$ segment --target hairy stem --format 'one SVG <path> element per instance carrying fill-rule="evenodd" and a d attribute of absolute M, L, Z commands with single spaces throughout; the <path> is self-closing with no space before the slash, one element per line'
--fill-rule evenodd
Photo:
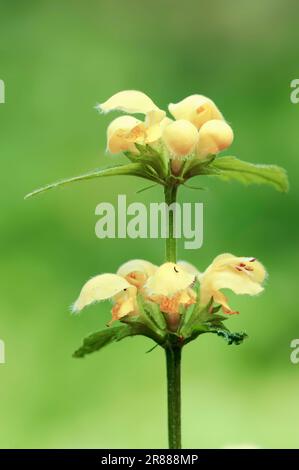
<path fill-rule="evenodd" d="M 168 429 L 169 449 L 181 449 L 181 346 L 166 346 L 167 379 L 168 399 Z"/>
<path fill-rule="evenodd" d="M 167 378 L 168 412 L 168 429 L 169 449 L 181 449 L 181 349 L 180 345 L 173 345 L 171 344 L 166 346 L 165 350 L 166 354 Z M 164 193 L 165 197 L 165 201 L 168 206 L 168 236 L 166 239 L 166 261 L 176 263 L 177 257 L 176 240 L 174 231 L 175 215 L 174 213 L 175 209 L 172 204 L 176 203 L 177 193 L 178 188 L 177 184 L 170 182 L 165 188 Z"/>

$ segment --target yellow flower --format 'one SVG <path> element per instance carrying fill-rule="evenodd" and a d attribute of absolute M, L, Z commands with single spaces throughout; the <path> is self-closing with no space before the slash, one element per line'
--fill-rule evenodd
<path fill-rule="evenodd" d="M 139 315 L 136 298 L 137 290 L 143 286 L 150 274 L 154 274 L 155 266 L 148 262 L 143 260 L 131 260 L 120 267 L 116 274 L 107 273 L 98 275 L 89 280 L 83 287 L 79 296 L 72 308 L 73 312 L 77 313 L 87 306 L 102 300 L 112 299 L 114 304 L 112 311 L 112 321 L 118 320 L 126 316 L 135 316 Z"/>
<path fill-rule="evenodd" d="M 76 313 L 80 311 L 85 307 L 99 301 L 110 299 L 113 299 L 117 308 L 117 316 L 120 318 L 128 314 L 134 314 L 136 311 L 136 304 L 135 300 L 136 296 L 136 287 L 131 285 L 130 283 L 123 278 L 115 274 L 108 273 L 104 274 L 98 275 L 87 281 L 83 287 L 78 298 L 72 308 L 73 312 Z"/>
<path fill-rule="evenodd" d="M 234 136 L 233 131 L 229 125 L 225 121 L 215 120 L 210 120 L 204 124 L 200 129 L 196 151 L 197 156 L 201 158 L 205 158 L 209 155 L 215 155 L 229 147 L 232 144 Z"/>
<path fill-rule="evenodd" d="M 135 144 L 145 145 L 150 144 L 155 149 L 166 147 L 172 160 L 172 170 L 174 174 L 178 174 L 183 163 L 179 160 L 193 155 L 203 158 L 210 154 L 216 154 L 228 147 L 233 141 L 233 133 L 229 125 L 225 123 L 224 118 L 212 100 L 202 95 L 192 95 L 175 104 L 169 104 L 169 110 L 175 120 L 170 119 L 146 94 L 135 90 L 125 90 L 117 93 L 103 103 L 98 105 L 97 109 L 102 112 L 119 111 L 126 113 L 126 115 L 115 119 L 111 122 L 107 130 L 107 148 L 110 153 L 114 154 L 127 151 L 139 154 Z M 134 118 L 130 114 L 142 114 L 146 117 L 144 121 Z"/>
<path fill-rule="evenodd" d="M 197 293 L 192 289 L 196 279 L 200 282 L 200 303 L 204 308 L 212 298 L 214 303 L 221 305 L 224 313 L 229 314 L 239 313 L 230 308 L 227 299 L 221 290 L 225 288 L 230 289 L 237 294 L 244 294 L 255 295 L 263 291 L 262 284 L 266 276 L 266 271 L 262 264 L 254 258 L 237 257 L 231 254 L 223 254 L 216 257 L 206 271 L 201 273 L 191 264 L 184 261 L 176 263 L 167 262 L 158 267 L 145 260 L 131 260 L 121 265 L 116 274 L 109 273 L 97 275 L 88 281 L 83 287 L 78 298 L 73 306 L 73 312 L 78 312 L 90 304 L 104 300 L 111 299 L 113 303 L 111 322 L 124 319 L 124 317 L 140 315 L 137 299 L 137 292 L 147 301 L 156 303 L 165 317 L 169 330 L 177 331 L 180 321 L 181 306 L 185 308 L 196 303 Z"/>
<path fill-rule="evenodd" d="M 221 120 L 224 118 L 215 104 L 212 100 L 202 95 L 192 95 L 187 97 L 181 101 L 175 104 L 171 103 L 168 108 L 170 113 L 174 116 L 176 120 L 184 119 L 189 121 L 195 125 L 199 129 L 205 123 L 210 120 L 215 119 Z"/>
<path fill-rule="evenodd" d="M 237 294 L 243 294 L 256 295 L 263 291 L 262 284 L 266 277 L 266 271 L 262 264 L 254 258 L 238 257 L 231 254 L 223 254 L 216 257 L 206 271 L 199 276 L 200 282 L 200 300 L 202 305 L 206 305 L 212 297 L 214 302 L 221 305 L 224 313 L 231 314 L 238 313 L 230 308 L 226 297 L 220 290 L 224 288 L 230 289 Z"/>
<path fill-rule="evenodd" d="M 180 320 L 180 306 L 186 307 L 196 302 L 196 295 L 191 287 L 195 280 L 195 276 L 186 271 L 179 263 L 178 264 L 167 262 L 158 268 L 153 275 L 149 277 L 144 287 L 144 290 L 148 299 L 158 304 L 161 312 L 164 313 L 167 323 L 169 329 L 173 331 L 177 330 Z"/>
<path fill-rule="evenodd" d="M 139 120 L 131 116 L 121 116 L 112 121 L 108 127 L 107 132 L 107 150 L 112 154 L 121 153 L 119 152 L 127 151 L 136 152 L 136 148 L 134 143 L 138 143 L 143 144 L 145 140 L 146 132 L 145 125 Z"/>
<path fill-rule="evenodd" d="M 178 292 L 183 290 L 190 286 L 194 281 L 194 275 L 190 274 L 183 268 L 178 264 L 167 262 L 157 268 L 153 275 L 149 277 L 145 286 L 146 291 L 150 295 L 162 295 L 170 297 Z"/>
<path fill-rule="evenodd" d="M 157 268 L 154 274 L 149 277 L 144 287 L 146 293 L 150 299 L 154 299 L 165 306 L 168 302 L 170 306 L 172 301 L 176 307 L 179 304 L 187 304 L 193 296 L 193 292 L 190 288 L 193 284 L 195 280 L 195 276 L 186 271 L 179 263 L 178 264 L 167 262 Z M 178 308 L 171 308 L 169 309 L 178 312 Z"/>
<path fill-rule="evenodd" d="M 120 111 L 131 114 L 145 114 L 145 123 L 130 116 L 125 116 L 116 119 L 109 125 L 107 133 L 107 147 L 110 152 L 114 154 L 124 151 L 131 151 L 136 152 L 136 148 L 133 143 L 148 144 L 156 141 L 161 137 L 162 129 L 165 124 L 160 125 L 165 117 L 165 111 L 160 110 L 149 97 L 140 91 L 130 90 L 117 93 L 110 98 L 105 102 L 97 106 L 97 109 L 105 113 L 112 111 Z"/>

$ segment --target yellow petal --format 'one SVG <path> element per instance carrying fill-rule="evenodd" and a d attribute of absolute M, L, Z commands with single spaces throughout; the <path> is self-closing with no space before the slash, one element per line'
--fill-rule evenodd
<path fill-rule="evenodd" d="M 123 276 L 130 284 L 134 286 L 138 289 L 142 289 L 148 278 L 150 276 L 156 271 L 157 267 L 151 263 L 144 260 L 131 260 L 121 266 L 117 272 L 117 274 Z"/>
<path fill-rule="evenodd" d="M 195 303 L 196 299 L 196 293 L 190 288 L 188 288 L 178 293 L 178 300 L 179 304 L 182 304 L 186 306 Z"/>
<path fill-rule="evenodd" d="M 108 127 L 107 132 L 107 149 L 110 153 L 114 154 L 119 153 L 124 151 L 128 151 L 135 152 L 136 150 L 134 143 L 138 143 L 143 144 L 145 140 L 146 132 L 144 123 L 137 119 L 131 116 L 121 116 L 112 121 Z"/>
<path fill-rule="evenodd" d="M 168 262 L 159 267 L 154 274 L 150 276 L 145 286 L 145 291 L 150 295 L 162 295 L 170 297 L 177 293 L 177 292 L 187 288 L 194 283 L 195 276 L 187 272 L 182 267 L 177 264 Z"/>
<path fill-rule="evenodd" d="M 143 273 L 148 277 L 154 274 L 157 268 L 158 267 L 149 262 L 145 260 L 139 259 L 135 259 L 127 262 L 120 266 L 117 272 L 117 275 L 124 277 L 133 272 L 139 272 Z"/>
<path fill-rule="evenodd" d="M 237 257 L 230 253 L 226 253 L 216 257 L 210 266 L 205 273 L 209 270 L 214 271 L 218 271 L 228 269 L 232 269 L 234 273 L 244 275 L 248 277 L 253 281 L 261 284 L 265 279 L 267 275 L 266 271 L 264 267 L 256 258 L 252 257 Z"/>
<path fill-rule="evenodd" d="M 145 143 L 146 143 L 150 144 L 155 142 L 161 138 L 163 131 L 169 124 L 173 122 L 170 118 L 166 117 L 161 120 L 156 121 L 153 119 L 150 120 L 146 119 L 146 134 Z"/>
<path fill-rule="evenodd" d="M 116 320 L 119 320 L 127 315 L 131 316 L 138 315 L 138 310 L 136 296 L 136 288 L 132 286 L 125 291 L 123 291 L 117 295 L 113 298 L 115 303 L 112 310 L 112 320 L 110 323 Z"/>
<path fill-rule="evenodd" d="M 231 254 L 222 254 L 214 259 L 212 263 L 203 274 L 201 278 L 201 286 L 200 288 L 201 302 L 206 305 L 212 296 L 215 301 L 223 305 L 227 311 L 229 308 L 225 297 L 219 290 L 225 288 L 229 289 L 238 294 L 244 294 L 255 295 L 263 291 L 262 283 L 265 279 L 266 275 L 266 271 L 262 264 L 254 258 L 246 257 L 237 257 Z"/>
<path fill-rule="evenodd" d="M 111 97 L 105 102 L 96 106 L 99 110 L 105 113 L 116 110 L 131 114 L 139 113 L 144 114 L 153 113 L 149 115 L 149 121 L 157 122 L 157 120 L 161 120 L 165 116 L 165 112 L 159 109 L 151 99 L 145 94 L 139 91 L 133 90 L 125 90 L 117 93 Z"/>
<path fill-rule="evenodd" d="M 198 138 L 198 133 L 197 129 L 193 124 L 186 120 L 181 119 L 173 122 L 169 124 L 164 128 L 163 132 L 162 137 L 171 155 L 177 158 L 181 158 L 190 155 L 193 151 L 197 142 Z"/>
<path fill-rule="evenodd" d="M 197 145 L 196 150 L 197 155 L 201 158 L 205 158 L 209 155 L 215 155 L 229 147 L 232 143 L 234 138 L 233 130 L 225 121 L 217 120 L 210 120 L 203 125 L 199 131 L 199 136 Z"/>
<path fill-rule="evenodd" d="M 168 117 L 166 117 L 162 119 L 160 123 L 160 127 L 162 131 L 162 133 L 164 129 L 170 124 L 174 122 L 173 120 Z"/>
<path fill-rule="evenodd" d="M 171 103 L 169 106 L 169 111 L 177 120 L 181 119 L 185 119 L 193 123 L 198 129 L 206 122 L 212 119 L 223 119 L 223 117 L 219 110 L 215 104 L 212 100 L 202 95 L 192 95 L 175 104 Z"/>
<path fill-rule="evenodd" d="M 114 274 L 107 273 L 96 276 L 91 279 L 84 285 L 78 298 L 74 304 L 72 308 L 73 312 L 78 312 L 88 305 L 98 301 L 105 300 L 113 297 L 123 291 L 127 289 L 132 287 L 124 278 Z"/>

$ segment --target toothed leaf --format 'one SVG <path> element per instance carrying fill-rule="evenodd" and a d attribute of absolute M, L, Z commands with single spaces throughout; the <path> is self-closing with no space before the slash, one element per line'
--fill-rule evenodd
<path fill-rule="evenodd" d="M 208 174 L 218 177 L 225 180 L 235 180 L 247 185 L 252 184 L 264 184 L 269 185 L 282 192 L 287 192 L 289 188 L 287 173 L 283 168 L 275 165 L 271 165 L 255 164 L 243 161 L 231 156 L 226 156 L 214 160 L 207 168 Z"/>
<path fill-rule="evenodd" d="M 98 351 L 107 345 L 121 340 L 129 336 L 142 335 L 146 336 L 154 340 L 152 333 L 144 324 L 136 321 L 134 323 L 126 324 L 118 326 L 112 327 L 108 327 L 105 329 L 92 334 L 85 338 L 81 347 L 74 352 L 73 357 L 77 358 L 81 358 L 88 354 Z"/>
<path fill-rule="evenodd" d="M 103 169 L 97 169 L 81 175 L 69 178 L 52 183 L 38 189 L 26 195 L 25 199 L 29 198 L 44 192 L 61 187 L 74 183 L 102 177 L 127 175 L 136 176 L 156 182 L 161 183 L 160 179 L 152 168 L 141 163 L 132 163 L 124 165 Z"/>

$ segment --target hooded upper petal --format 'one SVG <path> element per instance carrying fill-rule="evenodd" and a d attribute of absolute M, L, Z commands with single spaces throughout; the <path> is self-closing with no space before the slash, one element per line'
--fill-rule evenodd
<path fill-rule="evenodd" d="M 130 283 L 122 277 L 115 274 L 107 273 L 105 274 L 97 275 L 89 280 L 83 287 L 78 298 L 74 304 L 72 308 L 73 312 L 78 312 L 87 306 L 95 302 L 108 299 L 113 297 L 122 292 L 126 292 L 126 290 L 130 288 L 134 289 Z"/>
<path fill-rule="evenodd" d="M 232 143 L 234 138 L 233 129 L 224 121 L 214 119 L 207 122 L 200 128 L 198 140 L 196 149 L 196 153 L 200 158 L 204 158 L 210 155 L 215 155 L 229 147 Z"/>
<path fill-rule="evenodd" d="M 114 154 L 119 153 L 124 151 L 128 151 L 135 152 L 136 150 L 134 143 L 138 143 L 143 144 L 146 138 L 146 133 L 145 124 L 139 120 L 131 116 L 124 115 L 126 116 L 121 116 L 113 120 L 108 127 L 107 132 L 107 149 L 110 153 Z"/>
<path fill-rule="evenodd" d="M 155 273 L 157 267 L 151 263 L 145 260 L 135 259 L 136 260 L 131 260 L 125 263 L 118 269 L 117 274 L 123 277 L 131 284 L 138 288 L 142 288 L 149 277 Z"/>
<path fill-rule="evenodd" d="M 215 104 L 212 100 L 202 95 L 192 95 L 188 97 L 177 103 L 173 103 L 169 104 L 169 110 L 172 115 L 178 120 L 183 119 L 187 120 L 193 123 L 198 129 L 206 122 L 212 119 L 218 119 L 222 120 L 223 116 Z"/>
<path fill-rule="evenodd" d="M 124 277 L 133 272 L 139 272 L 143 273 L 148 277 L 154 274 L 158 267 L 148 261 L 141 259 L 135 259 L 129 261 L 125 263 L 120 266 L 117 272 L 117 275 L 122 276 Z"/>
<path fill-rule="evenodd" d="M 202 273 L 192 264 L 188 262 L 183 260 L 179 260 L 177 264 L 183 268 L 186 271 L 193 275 L 199 279 L 202 277 Z"/>
<path fill-rule="evenodd" d="M 167 262 L 160 266 L 152 276 L 151 275 L 145 285 L 145 290 L 148 295 L 162 295 L 170 297 L 180 291 L 188 288 L 194 282 L 195 276 L 191 274 L 184 269 L 178 264 Z"/>
<path fill-rule="evenodd" d="M 126 90 L 117 93 L 111 97 L 103 103 L 98 105 L 96 108 L 105 113 L 116 110 L 131 114 L 139 113 L 143 114 L 148 115 L 149 124 L 152 124 L 163 119 L 165 115 L 165 112 L 159 109 L 151 99 L 145 94 L 139 91 L 133 90 Z"/>
<path fill-rule="evenodd" d="M 237 257 L 231 254 L 222 254 L 214 259 L 212 263 L 203 274 L 201 278 L 201 285 L 200 289 L 201 301 L 204 304 L 208 303 L 211 297 L 225 307 L 226 313 L 230 313 L 226 298 L 219 290 L 225 288 L 232 290 L 235 294 L 244 294 L 255 295 L 263 291 L 262 284 L 266 277 L 266 271 L 263 265 L 254 258 L 242 257 Z"/>

